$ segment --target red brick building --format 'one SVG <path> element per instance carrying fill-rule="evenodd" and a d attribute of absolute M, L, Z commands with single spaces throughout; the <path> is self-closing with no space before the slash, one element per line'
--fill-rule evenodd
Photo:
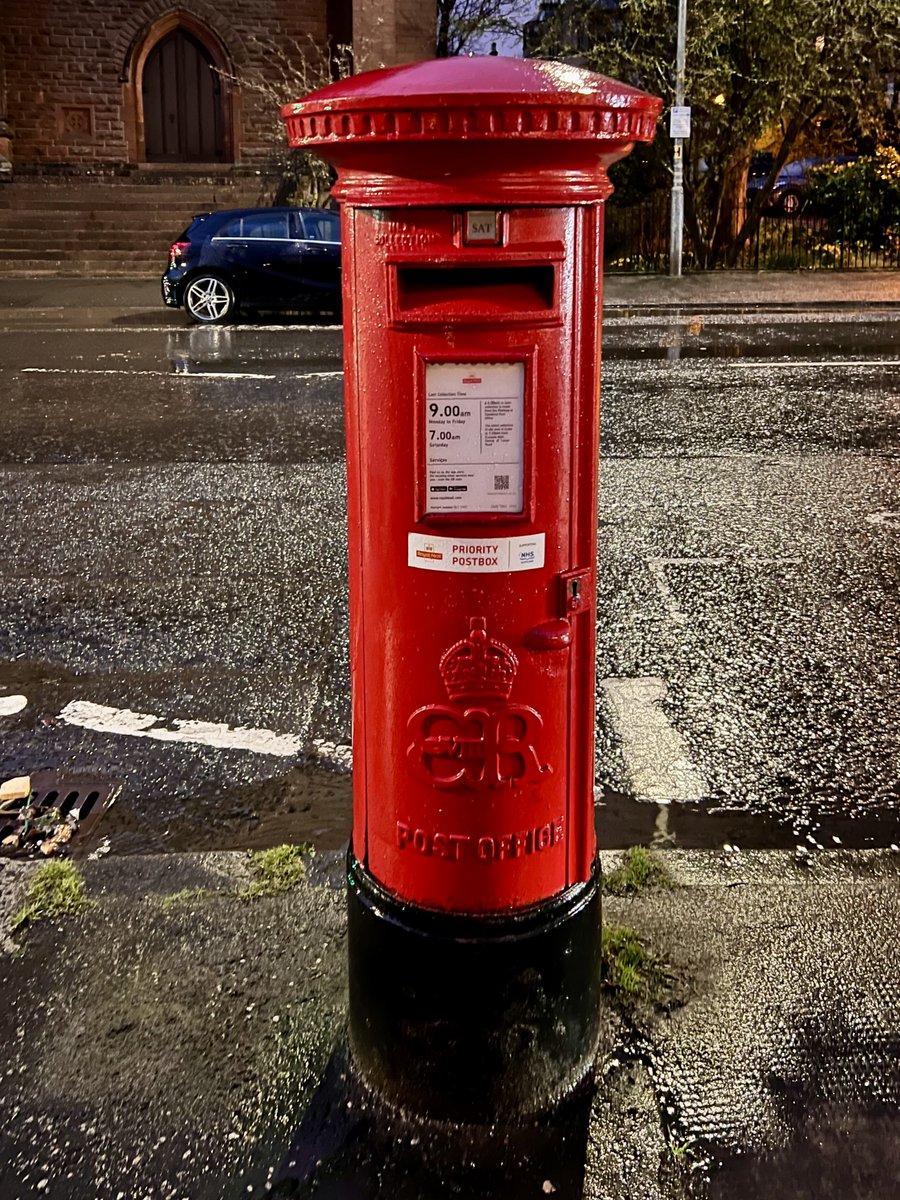
<path fill-rule="evenodd" d="M 404 62 L 433 55 L 434 0 L 201 0 L 176 4 L 163 0 L 4 0 L 0 44 L 0 150 L 12 163 L 15 171 L 152 164 L 254 164 L 266 157 L 266 130 L 274 119 L 269 103 L 243 81 L 264 79 L 271 67 L 273 44 L 292 51 L 351 42 L 357 51 L 357 67 Z"/>
<path fill-rule="evenodd" d="M 280 175 L 273 167 L 286 148 L 278 105 L 328 81 L 335 47 L 350 47 L 355 70 L 433 57 L 436 0 L 183 0 L 3 0 L 0 27 L 0 274 L 147 274 L 161 269 L 166 247 L 193 212 L 273 202 Z"/>

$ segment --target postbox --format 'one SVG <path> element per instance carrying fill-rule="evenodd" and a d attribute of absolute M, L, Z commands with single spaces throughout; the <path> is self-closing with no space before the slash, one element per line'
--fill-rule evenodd
<path fill-rule="evenodd" d="M 348 875 L 351 1050 L 360 1075 L 388 1100 L 427 1116 L 479 1121 L 540 1111 L 579 1082 L 591 1066 L 599 1029 L 599 872 L 593 820 L 596 545 L 603 203 L 611 190 L 605 168 L 655 132 L 659 100 L 568 64 L 491 57 L 447 59 L 369 72 L 326 87 L 282 109 L 291 146 L 312 150 L 337 168 L 342 219 L 354 778 L 354 811 Z"/>

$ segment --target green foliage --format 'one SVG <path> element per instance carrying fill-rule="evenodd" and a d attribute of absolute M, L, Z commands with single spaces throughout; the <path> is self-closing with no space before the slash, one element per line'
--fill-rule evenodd
<path fill-rule="evenodd" d="M 900 152 L 892 148 L 879 148 L 874 155 L 860 158 L 851 163 L 835 166 L 823 166 L 812 171 L 809 192 L 810 205 L 828 214 L 832 231 L 842 230 L 843 239 L 852 245 L 867 246 L 879 249 L 897 245 L 900 240 Z"/>
<path fill-rule="evenodd" d="M 620 895 L 631 894 L 648 887 L 672 887 L 673 883 L 665 867 L 648 849 L 637 845 L 626 851 L 621 865 L 603 876 L 603 889 L 607 894 Z"/>
<path fill-rule="evenodd" d="M 274 896 L 292 890 L 305 876 L 305 858 L 315 853 L 313 847 L 306 843 L 296 845 L 285 844 L 265 851 L 254 852 L 249 855 L 249 865 L 253 881 L 238 894 L 243 899 L 251 899 L 266 896 Z"/>
<path fill-rule="evenodd" d="M 685 207 L 687 223 L 700 266 L 710 267 L 721 261 L 732 262 L 757 226 L 765 197 L 760 194 L 745 222 L 746 182 L 752 152 L 766 138 L 773 152 L 771 181 L 802 139 L 828 122 L 832 137 L 876 136 L 886 123 L 885 81 L 893 76 L 900 51 L 900 4 L 895 0 L 745 0 L 723 5 L 719 0 L 689 0 L 686 67 L 686 101 L 692 106 L 692 135 L 685 147 Z M 662 96 L 667 106 L 674 102 L 677 0 L 624 0 L 613 10 L 588 0 L 560 5 L 557 19 L 546 24 L 543 53 L 556 57 L 576 54 L 594 69 Z M 662 121 L 654 149 L 661 166 L 669 170 L 673 150 Z"/>
<path fill-rule="evenodd" d="M 686 1140 L 679 1142 L 674 1141 L 669 1143 L 670 1153 L 677 1163 L 685 1164 L 695 1157 L 697 1152 L 696 1143 L 695 1138 L 687 1138 Z"/>
<path fill-rule="evenodd" d="M 16 932 L 41 919 L 75 914 L 89 906 L 91 902 L 84 896 L 84 881 L 74 864 L 69 861 L 56 860 L 43 864 L 27 887 L 25 898 L 25 904 L 10 920 L 10 930 Z"/>

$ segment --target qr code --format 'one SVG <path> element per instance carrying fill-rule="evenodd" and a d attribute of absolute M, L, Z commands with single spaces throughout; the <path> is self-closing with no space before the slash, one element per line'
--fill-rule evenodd
<path fill-rule="evenodd" d="M 494 475 L 494 491 L 508 491 L 510 488 L 510 474 Z"/>

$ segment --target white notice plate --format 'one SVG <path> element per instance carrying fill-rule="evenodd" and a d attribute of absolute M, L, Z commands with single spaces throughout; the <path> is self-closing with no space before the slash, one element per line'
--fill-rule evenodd
<path fill-rule="evenodd" d="M 670 137 L 675 138 L 687 139 L 691 137 L 691 106 L 673 106 L 670 111 Z"/>
<path fill-rule="evenodd" d="M 426 511 L 430 513 L 523 512 L 524 407 L 525 363 L 426 363 L 425 414 Z"/>
<path fill-rule="evenodd" d="M 525 571 L 544 567 L 545 537 L 544 533 L 513 537 L 452 538 L 410 533 L 408 537 L 408 565 L 420 569 L 445 572 L 481 574 Z"/>

